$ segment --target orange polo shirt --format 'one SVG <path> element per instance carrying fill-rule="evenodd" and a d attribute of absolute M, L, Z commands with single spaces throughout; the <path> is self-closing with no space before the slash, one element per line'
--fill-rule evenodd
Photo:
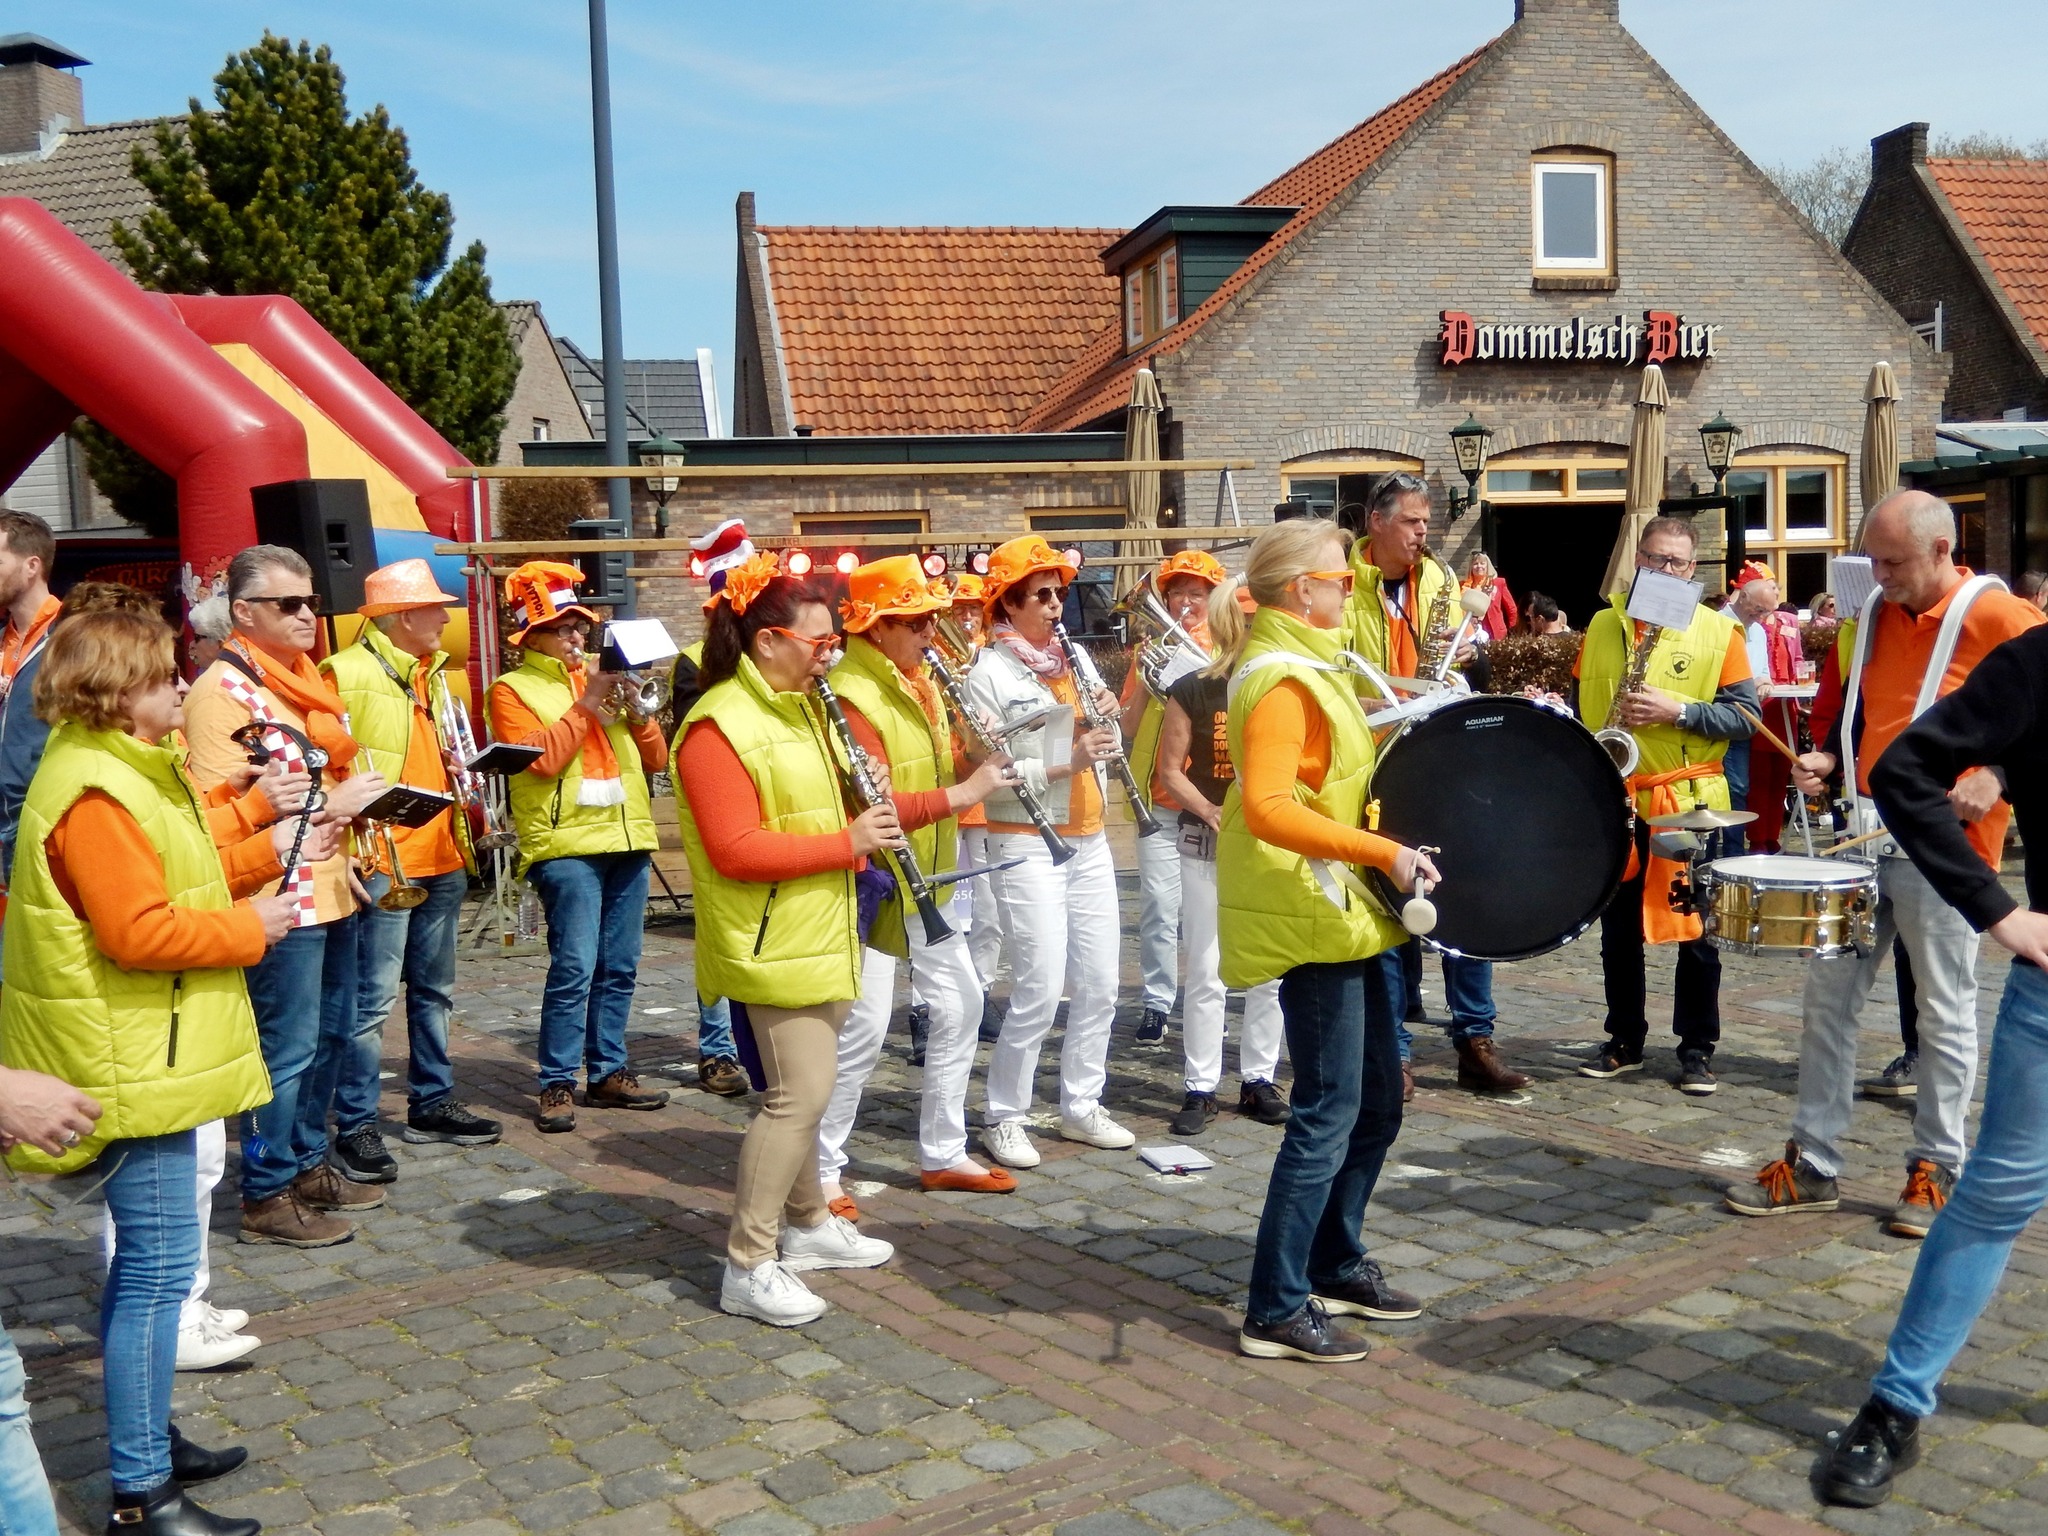
<path fill-rule="evenodd" d="M 1856 740 L 1858 790 L 1869 795 L 1869 769 L 1912 720 L 1914 707 L 1938 634 L 1959 584 L 1925 612 L 1915 616 L 1894 602 L 1881 603 L 1861 682 L 1861 731 Z M 1937 698 L 1955 690 L 1990 650 L 2044 621 L 2044 614 L 2031 603 L 1994 588 L 1981 594 L 1966 613 L 1953 657 L 1939 687 Z M 2001 799 L 1987 815 L 1967 828 L 1972 847 L 1995 869 L 1999 864 L 2011 807 Z M 1958 566 L 1958 574 L 1967 580 L 1972 573 Z"/>

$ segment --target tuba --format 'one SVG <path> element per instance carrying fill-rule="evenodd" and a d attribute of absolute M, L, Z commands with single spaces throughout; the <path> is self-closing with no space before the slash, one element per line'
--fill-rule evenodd
<path fill-rule="evenodd" d="M 1155 697 L 1164 698 L 1168 684 L 1165 680 L 1178 669 L 1179 676 L 1208 662 L 1208 652 L 1171 614 L 1155 589 L 1152 573 L 1148 573 L 1113 610 L 1145 633 L 1134 649 L 1133 662 L 1145 687 Z"/>

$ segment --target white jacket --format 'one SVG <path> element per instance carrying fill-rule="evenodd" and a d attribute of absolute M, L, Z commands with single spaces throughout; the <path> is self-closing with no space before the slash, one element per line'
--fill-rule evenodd
<path fill-rule="evenodd" d="M 1045 764 L 1047 740 L 1063 737 L 1070 743 L 1075 714 L 1001 642 L 990 642 L 979 650 L 965 682 L 970 704 L 1005 723 L 1054 705 L 1061 713 L 1009 737 L 1006 743 L 1022 781 L 1036 794 L 1053 824 L 1064 825 L 1069 817 L 1069 777 L 1048 781 Z M 985 801 L 989 821 L 1028 826 L 1030 819 L 1014 791 L 1000 788 Z M 1094 766 L 1099 791 L 1107 798 L 1106 773 L 1100 764 Z"/>

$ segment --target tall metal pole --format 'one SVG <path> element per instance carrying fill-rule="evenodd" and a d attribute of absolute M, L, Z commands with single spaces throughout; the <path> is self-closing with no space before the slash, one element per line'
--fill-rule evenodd
<path fill-rule="evenodd" d="M 600 309 L 606 464 L 625 467 L 631 463 L 626 426 L 626 408 L 609 75 L 606 0 L 588 0 Z M 609 516 L 629 538 L 632 533 L 629 480 L 613 477 L 606 482 Z M 634 584 L 629 577 L 623 599 L 614 611 L 622 618 L 633 615 Z"/>

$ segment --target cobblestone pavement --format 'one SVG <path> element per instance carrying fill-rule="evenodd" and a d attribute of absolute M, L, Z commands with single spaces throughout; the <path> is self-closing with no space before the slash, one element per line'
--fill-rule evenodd
<path fill-rule="evenodd" d="M 1419 1092 L 1366 1224 L 1389 1275 L 1429 1301 L 1417 1323 L 1380 1326 L 1370 1362 L 1327 1369 L 1238 1358 L 1232 1339 L 1277 1131 L 1225 1114 L 1201 1141 L 1218 1166 L 1195 1178 L 1149 1175 L 1135 1157 L 1040 1138 L 1046 1161 L 1008 1198 L 921 1194 L 910 1141 L 917 1078 L 893 1035 L 851 1144 L 865 1227 L 899 1244 L 890 1268 L 812 1277 L 835 1308 L 812 1326 L 784 1333 L 720 1316 L 714 1302 L 727 1192 L 749 1106 L 692 1089 L 695 1015 L 687 927 L 651 927 L 631 1047 L 645 1077 L 680 1089 L 659 1113 L 585 1112 L 575 1134 L 542 1137 L 530 1125 L 530 1063 L 542 958 L 465 960 L 454 1049 L 464 1094 L 509 1121 L 504 1145 L 472 1150 L 392 1144 L 402 1175 L 352 1243 L 311 1253 L 235 1243 L 231 1175 L 215 1210 L 215 1301 L 251 1310 L 266 1346 L 240 1366 L 177 1379 L 180 1424 L 201 1443 L 247 1443 L 251 1463 L 202 1495 L 210 1507 L 325 1536 L 542 1531 L 1022 1533 L 1091 1536 L 1488 1532 L 1961 1531 L 2048 1533 L 2048 1239 L 2030 1235 L 1950 1383 L 1922 1465 L 1879 1512 L 1822 1511 L 1809 1487 L 1817 1435 L 1852 1412 L 1878 1359 L 1916 1250 L 1879 1229 L 1901 1181 L 1905 1111 L 1865 1100 L 1840 1213 L 1752 1223 L 1719 1209 L 1719 1185 L 1777 1155 L 1793 1101 L 1799 966 L 1730 957 L 1718 1096 L 1689 1101 L 1669 1086 L 1669 1040 L 1653 1041 L 1650 1072 L 1601 1084 L 1570 1072 L 1599 1034 L 1598 950 L 1591 942 L 1497 973 L 1504 1055 L 1537 1079 L 1527 1094 L 1487 1101 L 1457 1090 L 1451 1053 L 1433 1033 L 1418 1041 Z M 97 1529 L 106 1501 L 97 1345 L 98 1215 L 79 1180 L 11 1186 L 0 1198 L 0 1305 L 33 1371 L 38 1438 L 77 1530 Z M 1178 1051 L 1138 1049 L 1120 1022 L 1107 1104 L 1150 1143 L 1180 1100 Z M 1863 1061 L 1874 1072 L 1898 1050 L 1888 976 L 1868 1013 Z M 2004 966 L 1986 954 L 1986 1035 Z"/>

